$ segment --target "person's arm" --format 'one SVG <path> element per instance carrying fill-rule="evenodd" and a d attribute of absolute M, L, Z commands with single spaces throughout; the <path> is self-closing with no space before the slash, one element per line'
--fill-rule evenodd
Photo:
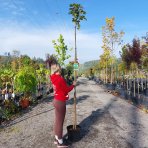
<path fill-rule="evenodd" d="M 65 80 L 63 79 L 65 78 L 61 78 L 61 81 L 62 87 L 67 93 L 71 91 L 75 86 L 75 83 L 69 86 L 67 84 Z"/>

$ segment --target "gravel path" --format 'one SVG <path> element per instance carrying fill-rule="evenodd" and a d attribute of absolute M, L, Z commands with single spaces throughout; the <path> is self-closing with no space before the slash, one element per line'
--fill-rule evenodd
<path fill-rule="evenodd" d="M 130 104 L 119 98 L 105 92 L 104 89 L 99 86 L 92 81 L 89 81 L 85 78 L 79 78 L 79 84 L 77 88 L 77 122 L 81 125 L 82 129 L 81 133 L 82 139 L 78 142 L 74 143 L 69 147 L 74 148 L 148 148 L 148 115 Z M 50 96 L 28 112 L 23 115 L 12 122 L 8 126 L 0 130 L 0 148 L 57 148 L 53 143 L 53 132 L 52 130 L 53 126 L 54 114 L 54 110 L 52 104 L 52 96 Z M 64 125 L 64 133 L 66 133 L 66 126 L 72 124 L 73 118 L 73 109 L 72 100 L 67 101 L 67 113 Z M 73 97 L 73 91 L 70 96 Z"/>

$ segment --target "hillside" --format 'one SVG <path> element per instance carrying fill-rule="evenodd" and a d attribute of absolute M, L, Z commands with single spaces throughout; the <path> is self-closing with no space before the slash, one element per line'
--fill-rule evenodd
<path fill-rule="evenodd" d="M 83 63 L 85 64 L 80 64 L 79 72 L 81 73 L 82 72 L 88 69 L 89 69 L 94 66 L 98 64 L 99 60 L 92 60 L 94 61 L 90 61 Z"/>

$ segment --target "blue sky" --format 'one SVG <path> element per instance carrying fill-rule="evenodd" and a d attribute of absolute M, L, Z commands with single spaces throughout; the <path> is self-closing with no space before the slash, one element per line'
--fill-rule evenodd
<path fill-rule="evenodd" d="M 71 17 L 68 13 L 69 5 L 71 3 L 78 3 L 82 4 L 86 12 L 87 21 L 82 22 L 80 32 L 79 30 L 77 34 L 78 42 L 77 40 L 78 52 L 78 58 L 81 63 L 91 60 L 99 59 L 99 57 L 102 53 L 101 44 L 102 46 L 101 28 L 105 23 L 105 18 L 115 16 L 116 27 L 115 28 L 117 32 L 121 30 L 125 32 L 123 39 L 125 43 L 131 42 L 135 36 L 140 37 L 145 35 L 148 30 L 148 19 L 147 15 L 148 5 L 148 0 L 83 0 L 0 0 L 0 54 L 4 54 L 6 52 L 10 52 L 13 50 L 19 50 L 23 54 L 27 54 L 32 57 L 36 56 L 37 57 L 45 58 L 46 53 L 52 54 L 54 51 L 53 47 L 52 40 L 58 38 L 59 34 L 63 34 L 65 41 L 69 48 L 74 47 L 74 32 L 73 25 L 71 21 Z M 114 52 L 119 58 L 119 53 L 120 47 Z M 75 58 L 74 57 L 74 51 L 72 51 L 68 54 L 71 54 L 71 59 Z"/>

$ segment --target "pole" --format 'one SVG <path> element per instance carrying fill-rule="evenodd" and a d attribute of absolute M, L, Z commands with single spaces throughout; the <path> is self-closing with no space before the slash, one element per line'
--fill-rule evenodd
<path fill-rule="evenodd" d="M 77 120 L 76 113 L 76 85 L 74 88 L 74 122 L 73 129 L 76 129 Z M 76 64 L 77 60 L 77 53 L 76 40 L 76 24 L 75 26 L 75 59 L 74 61 Z M 76 81 L 76 70 L 74 70 L 74 81 Z"/>

